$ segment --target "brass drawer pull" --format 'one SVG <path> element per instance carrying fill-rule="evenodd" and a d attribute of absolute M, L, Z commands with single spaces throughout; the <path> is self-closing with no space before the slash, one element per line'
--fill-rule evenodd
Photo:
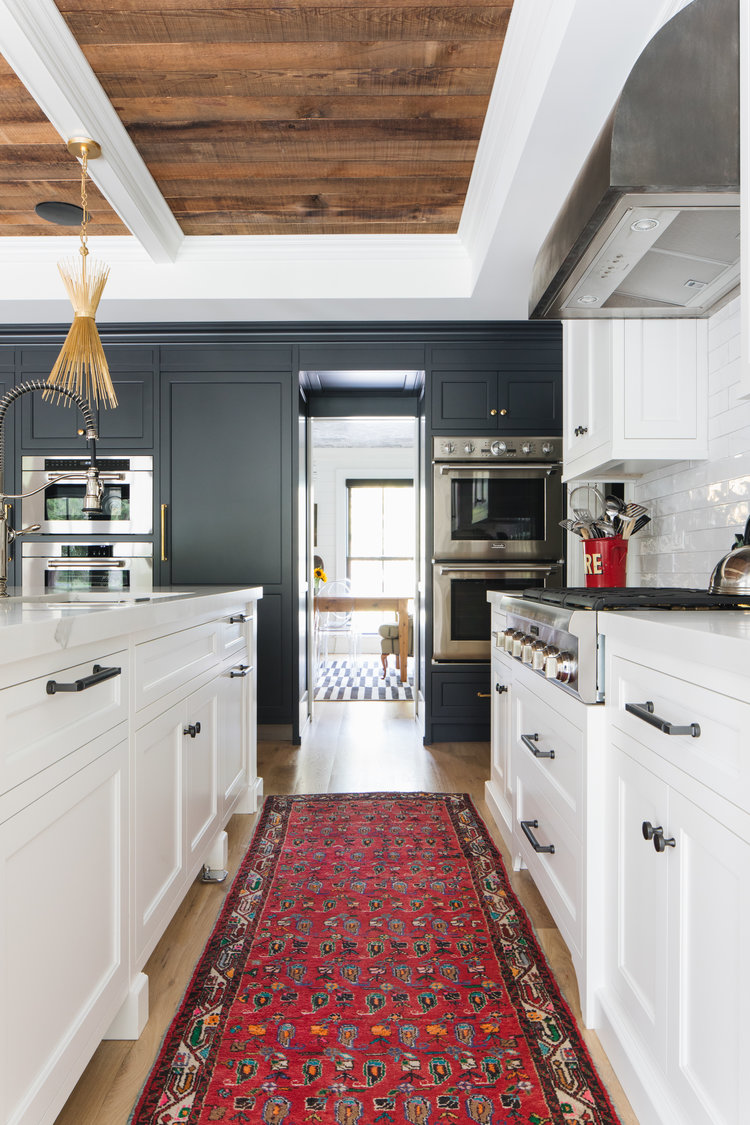
<path fill-rule="evenodd" d="M 484 699 L 484 698 L 488 699 L 491 698 L 491 693 L 483 693 L 478 691 L 476 694 L 478 699 L 479 698 Z"/>
<path fill-rule="evenodd" d="M 161 547 L 161 561 L 164 562 L 168 561 L 168 557 L 166 551 L 166 530 L 167 512 L 168 504 L 161 504 L 160 513 Z"/>

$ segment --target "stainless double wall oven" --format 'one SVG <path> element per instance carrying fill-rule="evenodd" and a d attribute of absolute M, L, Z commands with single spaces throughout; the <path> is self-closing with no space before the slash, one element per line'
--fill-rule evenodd
<path fill-rule="evenodd" d="M 564 504 L 560 437 L 528 437 L 497 439 L 470 437 L 433 438 L 433 660 L 457 662 L 489 660 L 490 613 L 486 597 L 488 591 L 517 592 L 532 586 L 562 586 L 564 535 L 559 523 L 563 515 Z"/>
<path fill-rule="evenodd" d="M 39 525 L 38 539 L 25 538 L 21 541 L 22 579 L 25 588 L 56 590 L 94 589 L 115 591 L 146 590 L 153 589 L 153 543 L 145 538 L 153 533 L 154 483 L 153 458 L 149 456 L 98 456 L 102 494 L 101 512 L 93 519 L 82 510 L 85 492 L 87 456 L 56 456 L 25 456 L 22 460 L 23 493 L 22 516 L 24 525 Z M 122 536 L 143 537 L 140 541 Z"/>

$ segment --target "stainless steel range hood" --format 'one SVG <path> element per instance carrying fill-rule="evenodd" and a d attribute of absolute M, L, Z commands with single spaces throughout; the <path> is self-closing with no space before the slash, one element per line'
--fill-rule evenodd
<path fill-rule="evenodd" d="M 739 122 L 739 35 L 738 0 L 694 0 L 656 33 L 633 67 L 621 95 L 536 259 L 529 309 L 531 319 L 552 318 L 699 317 L 708 315 L 737 291 L 740 273 Z"/>

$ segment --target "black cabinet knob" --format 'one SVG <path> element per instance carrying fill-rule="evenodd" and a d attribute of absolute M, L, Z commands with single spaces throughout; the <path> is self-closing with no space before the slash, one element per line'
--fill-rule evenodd
<path fill-rule="evenodd" d="M 662 833 L 663 829 L 660 827 L 654 828 L 650 822 L 644 821 L 642 824 L 642 835 L 645 840 L 649 841 L 657 834 Z"/>
<path fill-rule="evenodd" d="M 201 724 L 202 723 L 198 722 L 194 724 L 189 724 L 183 728 L 183 734 L 188 735 L 192 738 L 194 738 L 200 733 L 201 729 Z"/>

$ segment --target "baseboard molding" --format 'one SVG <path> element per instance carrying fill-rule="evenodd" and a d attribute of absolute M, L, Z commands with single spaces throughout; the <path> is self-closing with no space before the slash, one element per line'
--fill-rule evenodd
<path fill-rule="evenodd" d="M 512 825 L 503 810 L 501 801 L 498 798 L 492 780 L 488 780 L 485 784 L 485 801 L 487 805 L 491 816 L 499 832 L 510 851 L 512 852 Z"/>
<path fill-rule="evenodd" d="M 257 734 L 259 740 L 268 741 L 279 741 L 292 742 L 293 732 L 292 724 L 283 724 L 271 725 L 265 724 L 263 725 L 258 725 Z"/>

